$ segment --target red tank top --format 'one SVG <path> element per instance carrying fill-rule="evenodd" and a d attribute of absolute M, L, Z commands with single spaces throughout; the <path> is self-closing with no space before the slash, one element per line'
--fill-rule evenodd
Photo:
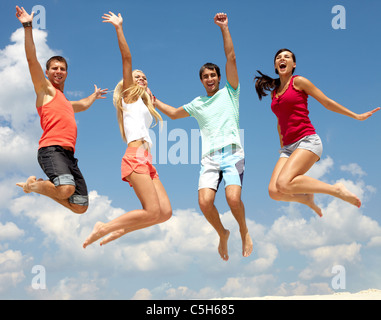
<path fill-rule="evenodd" d="M 40 121 L 43 132 L 39 142 L 39 148 L 55 145 L 66 147 L 71 147 L 75 152 L 75 147 L 77 135 L 77 127 L 75 119 L 73 107 L 60 90 L 56 89 L 56 93 L 53 99 L 43 106 L 36 108 L 40 117 Z"/>
<path fill-rule="evenodd" d="M 311 135 L 316 133 L 315 129 L 312 124 L 309 118 L 308 104 L 307 102 L 308 96 L 304 91 L 296 90 L 293 85 L 294 78 L 298 76 L 293 76 L 286 91 L 278 97 L 276 97 L 276 90 L 274 90 L 271 106 L 273 113 L 277 116 L 283 141 L 283 145 L 289 145 L 301 139 L 306 136 Z"/>

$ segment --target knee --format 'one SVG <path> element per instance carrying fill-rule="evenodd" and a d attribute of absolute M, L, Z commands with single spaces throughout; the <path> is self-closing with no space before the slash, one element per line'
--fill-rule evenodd
<path fill-rule="evenodd" d="M 269 187 L 268 191 L 269 193 L 270 198 L 276 201 L 281 201 L 282 199 L 282 193 L 280 193 L 276 187 Z"/>
<path fill-rule="evenodd" d="M 199 206 L 202 212 L 204 213 L 209 211 L 213 208 L 214 204 L 214 200 L 213 199 L 209 199 L 205 197 L 199 197 Z"/>
<path fill-rule="evenodd" d="M 277 190 L 281 193 L 287 194 L 290 193 L 290 184 L 288 180 L 280 178 L 279 177 L 276 183 L 276 186 Z"/>
<path fill-rule="evenodd" d="M 146 216 L 147 214 L 146 220 L 151 223 L 154 224 L 158 223 L 161 219 L 161 212 L 160 205 L 158 204 L 151 204 L 146 210 Z"/>
<path fill-rule="evenodd" d="M 73 212 L 77 214 L 83 214 L 87 211 L 88 207 L 89 206 L 85 206 L 79 205 L 71 204 L 71 207 L 70 207 Z"/>
<path fill-rule="evenodd" d="M 168 208 L 164 209 L 161 209 L 160 219 L 159 223 L 162 223 L 168 221 L 172 216 L 172 208 Z"/>
<path fill-rule="evenodd" d="M 74 194 L 75 190 L 75 186 L 71 185 L 62 185 L 57 187 L 57 197 L 62 200 L 68 199 Z"/>
<path fill-rule="evenodd" d="M 232 195 L 234 196 L 227 196 L 226 200 L 231 210 L 233 210 L 240 209 L 242 205 L 241 197 L 237 195 Z"/>

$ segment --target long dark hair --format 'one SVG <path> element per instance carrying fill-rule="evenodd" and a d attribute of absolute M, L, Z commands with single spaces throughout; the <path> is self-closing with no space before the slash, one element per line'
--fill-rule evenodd
<path fill-rule="evenodd" d="M 259 76 L 255 76 L 254 78 L 256 91 L 260 100 L 262 100 L 263 97 L 269 95 L 264 91 L 271 91 L 275 89 L 280 86 L 280 78 L 274 79 L 262 73 L 258 70 L 256 71 L 261 75 Z M 283 49 L 278 50 L 274 57 L 274 65 L 275 63 L 276 57 L 281 53 L 285 51 L 287 51 L 291 52 L 292 56 L 294 62 L 296 62 L 296 58 L 293 52 L 287 48 L 283 48 Z M 275 73 L 279 74 L 278 73 L 278 72 L 275 68 Z M 295 67 L 292 72 L 293 74 L 295 70 Z"/>

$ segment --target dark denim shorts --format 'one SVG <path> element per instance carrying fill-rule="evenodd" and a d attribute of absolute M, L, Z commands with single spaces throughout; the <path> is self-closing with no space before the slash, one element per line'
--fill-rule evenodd
<path fill-rule="evenodd" d="M 85 180 L 81 172 L 78 167 L 78 160 L 74 157 L 74 153 L 59 146 L 49 146 L 38 149 L 38 161 L 42 169 L 48 177 L 49 179 L 56 187 L 62 185 L 71 185 L 75 186 L 75 193 L 69 198 L 69 202 L 78 205 L 88 206 L 88 193 Z"/>

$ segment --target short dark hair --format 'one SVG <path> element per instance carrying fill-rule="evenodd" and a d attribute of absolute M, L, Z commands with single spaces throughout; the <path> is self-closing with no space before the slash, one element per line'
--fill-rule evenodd
<path fill-rule="evenodd" d="M 199 72 L 200 79 L 202 79 L 202 75 L 205 70 L 205 69 L 214 70 L 215 70 L 219 78 L 221 76 L 220 69 L 216 64 L 210 63 L 205 63 L 201 68 Z"/>
<path fill-rule="evenodd" d="M 66 72 L 68 70 L 68 66 L 67 62 L 65 58 L 61 56 L 55 56 L 51 57 L 47 62 L 46 65 L 46 70 L 49 70 L 50 66 L 52 62 L 53 61 L 57 61 L 65 63 L 66 68 Z"/>

